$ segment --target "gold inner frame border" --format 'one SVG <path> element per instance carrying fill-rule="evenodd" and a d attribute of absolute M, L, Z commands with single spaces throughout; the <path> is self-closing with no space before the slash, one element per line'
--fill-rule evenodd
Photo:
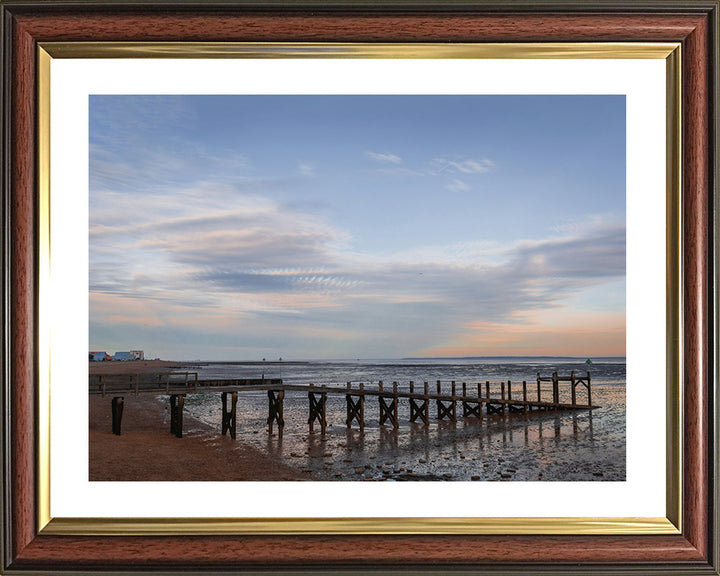
<path fill-rule="evenodd" d="M 681 143 L 682 125 L 681 102 L 681 45 L 677 43 L 515 43 L 403 44 L 354 43 L 218 43 L 51 42 L 38 44 L 38 145 L 37 156 L 39 213 L 38 218 L 39 293 L 38 368 L 38 531 L 43 534 L 62 535 L 141 535 L 334 534 L 339 535 L 376 534 L 552 534 L 608 535 L 635 534 L 680 534 L 682 529 L 682 351 L 680 346 L 682 319 L 680 296 L 682 264 L 681 211 Z M 50 512 L 50 396 L 51 356 L 48 319 L 48 286 L 51 256 L 50 243 L 50 83 L 51 61 L 56 58 L 367 58 L 419 59 L 425 58 L 530 59 L 664 59 L 666 63 L 666 291 L 667 332 L 666 337 L 666 516 L 646 518 L 628 517 L 565 517 L 359 518 L 52 518 Z"/>

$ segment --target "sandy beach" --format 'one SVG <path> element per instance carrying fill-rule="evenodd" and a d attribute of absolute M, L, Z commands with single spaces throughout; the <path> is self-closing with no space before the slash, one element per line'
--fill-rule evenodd
<path fill-rule="evenodd" d="M 89 404 L 89 481 L 229 481 L 252 480 L 307 480 L 311 477 L 292 467 L 273 461 L 258 450 L 221 434 L 219 421 L 216 430 L 184 413 L 183 439 L 170 434 L 169 416 L 165 412 L 165 403 L 148 394 L 136 396 L 125 395 L 121 436 L 112 435 L 111 397 L 91 396 Z M 144 362 L 105 362 L 91 363 L 91 373 L 141 373 L 168 371 L 182 367 L 182 363 L 148 361 Z"/>

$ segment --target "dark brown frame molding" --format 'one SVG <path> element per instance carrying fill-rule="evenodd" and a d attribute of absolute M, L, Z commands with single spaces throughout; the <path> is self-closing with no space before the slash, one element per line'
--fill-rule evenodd
<path fill-rule="evenodd" d="M 0 79 L 2 163 L 0 170 L 2 233 L 2 428 L 1 572 L 5 574 L 107 572 L 219 573 L 223 572 L 416 573 L 719 574 L 718 504 L 717 301 L 717 180 L 718 0 L 629 0 L 441 2 L 392 2 L 192 0 L 0 0 L 2 66 Z M 682 356 L 683 408 L 682 533 L 674 535 L 443 535 L 384 536 L 300 535 L 64 536 L 39 533 L 37 526 L 37 277 L 38 273 L 37 124 L 37 52 L 39 43 L 82 41 L 387 42 L 678 42 L 682 44 L 682 284 Z"/>

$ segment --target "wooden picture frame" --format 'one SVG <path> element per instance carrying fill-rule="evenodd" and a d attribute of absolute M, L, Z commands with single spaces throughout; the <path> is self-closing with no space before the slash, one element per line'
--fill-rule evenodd
<path fill-rule="evenodd" d="M 718 2 L 678 0 L 647 2 L 487 2 L 480 4 L 450 1 L 441 3 L 405 2 L 182 2 L 119 0 L 10 0 L 2 3 L 2 114 L 3 324 L 2 351 L 3 463 L 2 570 L 10 574 L 36 573 L 138 571 L 217 573 L 222 572 L 342 572 L 605 573 L 677 573 L 718 574 L 717 381 L 717 154 Z M 588 534 L 523 533 L 522 527 L 499 526 L 489 533 L 395 530 L 385 535 L 371 527 L 359 533 L 267 530 L 233 535 L 232 529 L 200 534 L 180 523 L 168 531 L 107 530 L 106 535 L 48 529 L 42 519 L 47 496 L 38 487 L 40 479 L 39 446 L 45 437 L 38 383 L 41 361 L 38 343 L 38 280 L 42 272 L 38 190 L 45 172 L 38 150 L 47 145 L 37 91 L 43 43 L 63 42 L 68 50 L 83 42 L 163 42 L 482 43 L 565 43 L 590 42 L 677 43 L 681 44 L 681 121 L 679 235 L 681 240 L 678 342 L 672 343 L 682 360 L 676 368 L 683 395 L 675 400 L 680 411 L 681 445 L 668 447 L 668 453 L 682 456 L 677 482 L 679 502 L 669 502 L 668 518 L 680 529 L 653 534 L 648 532 Z"/>

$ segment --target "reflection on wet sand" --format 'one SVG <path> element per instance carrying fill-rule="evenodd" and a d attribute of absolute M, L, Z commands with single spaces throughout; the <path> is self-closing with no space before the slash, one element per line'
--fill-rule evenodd
<path fill-rule="evenodd" d="M 612 415 L 603 414 L 604 408 L 596 412 L 512 414 L 462 419 L 455 423 L 445 421 L 435 422 L 430 426 L 406 422 L 398 429 L 373 423 L 362 431 L 336 424 L 328 426 L 327 434 L 290 432 L 291 428 L 286 428 L 285 435 L 263 431 L 253 435 L 244 430 L 242 438 L 258 441 L 264 452 L 274 459 L 281 460 L 299 469 L 308 479 L 331 480 L 501 480 L 623 480 L 625 475 L 624 458 L 617 455 L 624 450 L 624 419 L 615 429 L 602 420 L 613 420 Z M 610 407 L 612 392 L 619 396 L 624 390 L 612 390 L 606 399 Z M 595 428 L 595 420 L 601 421 L 599 438 Z"/>

